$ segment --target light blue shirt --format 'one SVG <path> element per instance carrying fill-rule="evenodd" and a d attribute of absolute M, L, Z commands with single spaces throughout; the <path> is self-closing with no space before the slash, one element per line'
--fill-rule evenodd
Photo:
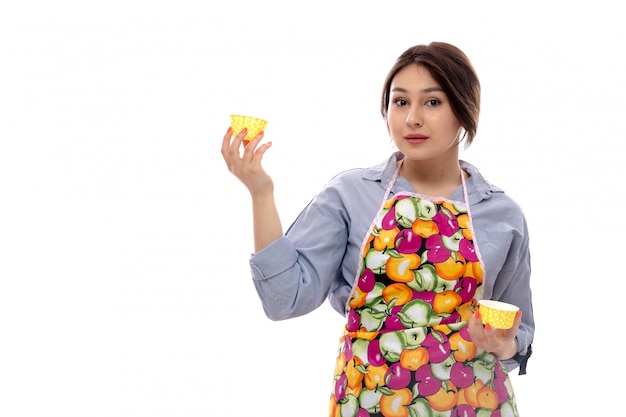
<path fill-rule="evenodd" d="M 349 170 L 336 175 L 312 200 L 299 215 L 283 236 L 250 258 L 252 278 L 266 314 L 271 320 L 283 320 L 303 315 L 317 309 L 327 298 L 335 310 L 343 315 L 356 275 L 361 255 L 361 247 L 383 202 L 384 196 L 397 168 L 397 161 L 404 156 L 397 152 L 385 161 L 371 168 Z M 477 169 L 466 161 L 461 161 L 461 168 L 470 175 L 466 183 L 476 243 L 484 263 L 483 280 L 483 298 L 498 300 L 517 305 L 523 312 L 522 323 L 517 335 L 518 355 L 529 356 L 534 333 L 534 322 L 530 284 L 531 269 L 527 223 L 521 208 L 504 191 L 485 180 Z M 415 192 L 407 180 L 400 175 L 392 186 L 390 197 L 401 191 Z M 464 202 L 463 189 L 460 185 L 449 199 Z M 509 371 L 518 366 L 518 361 L 509 360 L 504 363 Z"/>

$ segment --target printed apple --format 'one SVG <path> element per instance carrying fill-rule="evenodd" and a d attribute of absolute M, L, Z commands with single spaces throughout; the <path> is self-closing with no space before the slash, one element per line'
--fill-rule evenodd
<path fill-rule="evenodd" d="M 433 417 L 432 410 L 430 406 L 425 398 L 417 397 L 412 403 L 407 406 L 410 416 L 421 417 Z"/>
<path fill-rule="evenodd" d="M 344 337 L 343 339 L 343 343 L 342 347 L 344 356 L 345 356 L 345 360 L 348 361 L 352 360 L 353 356 L 352 343 L 352 339 L 348 337 Z"/>
<path fill-rule="evenodd" d="M 417 291 L 431 291 L 437 288 L 439 279 L 437 275 L 436 270 L 434 266 L 430 264 L 422 264 L 416 271 L 415 269 L 414 279 L 406 283 L 408 286 Z"/>
<path fill-rule="evenodd" d="M 446 381 L 451 379 L 451 375 L 452 367 L 455 363 L 455 362 L 452 356 L 447 356 L 443 361 L 436 363 L 430 363 L 432 374 L 438 379 L 442 381 Z"/>
<path fill-rule="evenodd" d="M 465 238 L 460 240 L 458 245 L 459 251 L 467 261 L 474 262 L 478 262 L 479 260 L 477 255 L 475 249 L 473 242 Z"/>
<path fill-rule="evenodd" d="M 402 309 L 398 314 L 398 316 L 405 327 L 409 328 L 414 327 L 421 327 L 426 326 L 430 323 L 432 314 L 432 309 L 431 305 L 419 299 L 414 299 L 405 304 Z"/>
<path fill-rule="evenodd" d="M 409 409 L 406 407 L 412 402 L 412 391 L 406 388 L 396 390 L 392 390 L 392 394 L 382 396 L 380 402 L 381 413 L 386 417 L 409 417 Z"/>
<path fill-rule="evenodd" d="M 472 363 L 473 370 L 475 378 L 481 380 L 486 386 L 492 382 L 494 365 L 493 363 L 489 363 L 484 360 L 480 360 Z"/>
<path fill-rule="evenodd" d="M 405 336 L 404 340 L 405 342 L 404 349 L 412 349 L 421 346 L 421 344 L 426 337 L 428 331 L 426 327 L 414 327 L 407 329 L 403 332 Z"/>
<path fill-rule="evenodd" d="M 450 257 L 451 253 L 443 244 L 441 235 L 436 234 L 430 236 L 426 239 L 425 246 L 427 250 L 426 255 L 428 261 L 432 263 L 437 263 L 446 261 Z"/>
<path fill-rule="evenodd" d="M 355 417 L 370 417 L 370 413 L 365 409 L 364 408 L 360 408 L 357 413 Z"/>
<path fill-rule="evenodd" d="M 449 338 L 451 350 L 455 359 L 460 362 L 464 362 L 473 359 L 476 355 L 477 351 L 477 347 L 472 341 L 467 339 L 463 337 L 462 332 L 467 332 L 467 326 L 464 326 L 460 331 L 452 334 Z M 455 384 L 458 386 L 460 384 Z"/>
<path fill-rule="evenodd" d="M 378 251 L 385 251 L 389 249 L 393 249 L 395 246 L 396 236 L 400 231 L 398 227 L 391 229 L 376 229 L 373 233 L 375 236 L 372 242 L 373 248 Z"/>
<path fill-rule="evenodd" d="M 344 398 L 346 393 L 347 383 L 347 377 L 344 373 L 336 379 L 335 383 L 334 394 L 336 398 L 338 401 L 342 401 Z"/>
<path fill-rule="evenodd" d="M 511 400 L 509 400 L 502 404 L 499 410 L 495 410 L 500 412 L 500 416 L 493 416 L 496 417 L 514 417 L 518 416 L 518 414 Z"/>
<path fill-rule="evenodd" d="M 426 348 L 428 351 L 431 363 L 438 363 L 443 361 L 450 356 L 451 352 L 450 345 L 449 341 L 447 337 L 443 332 L 436 330 L 431 330 L 426 337 L 422 343 L 422 346 Z"/>
<path fill-rule="evenodd" d="M 385 274 L 385 266 L 390 256 L 389 254 L 370 249 L 367 253 L 364 259 L 364 263 L 365 267 L 371 270 L 375 274 Z"/>
<path fill-rule="evenodd" d="M 398 201 L 395 205 L 395 217 L 398 225 L 404 228 L 410 228 L 415 219 L 418 217 L 418 207 L 414 198 L 406 198 Z"/>
<path fill-rule="evenodd" d="M 436 294 L 433 301 L 432 305 L 433 311 L 437 314 L 447 313 L 448 314 L 452 313 L 462 302 L 461 296 L 452 290 L 446 290 Z"/>
<path fill-rule="evenodd" d="M 467 404 L 461 404 L 459 405 L 458 406 L 454 408 L 450 417 L 477 417 L 474 408 Z"/>
<path fill-rule="evenodd" d="M 437 225 L 433 220 L 423 220 L 418 218 L 414 222 L 411 227 L 412 231 L 417 235 L 425 239 L 431 236 L 439 233 Z"/>
<path fill-rule="evenodd" d="M 466 303 L 473 299 L 475 295 L 478 283 L 474 278 L 470 277 L 461 277 L 457 282 L 454 287 L 454 291 L 458 293 L 461 298 L 462 303 Z"/>
<path fill-rule="evenodd" d="M 341 403 L 340 401 L 340 414 L 342 417 L 346 416 L 351 417 L 356 417 L 359 407 L 359 402 L 357 398 L 352 395 L 347 395 Z"/>
<path fill-rule="evenodd" d="M 363 268 L 363 271 L 360 276 L 357 283 L 358 287 L 362 292 L 366 293 L 370 291 L 374 288 L 376 281 L 374 274 L 372 270 L 368 268 Z"/>
<path fill-rule="evenodd" d="M 352 340 L 352 347 L 353 357 L 358 357 L 362 364 L 367 365 L 369 364 L 368 349 L 370 342 L 369 340 L 360 338 Z"/>
<path fill-rule="evenodd" d="M 385 330 L 393 331 L 406 329 L 403 324 L 397 314 L 402 310 L 402 305 L 392 307 L 390 310 L 390 314 L 386 317 L 384 324 L 384 328 L 380 331 Z"/>
<path fill-rule="evenodd" d="M 369 344 L 367 350 L 367 357 L 368 363 L 375 366 L 379 366 L 384 365 L 386 361 L 380 348 L 380 339 L 373 339 Z"/>
<path fill-rule="evenodd" d="M 384 290 L 385 286 L 386 285 L 381 282 L 376 282 L 373 289 L 366 295 L 366 303 L 369 304 L 373 304 L 377 299 L 382 298 L 382 291 Z"/>
<path fill-rule="evenodd" d="M 355 332 L 359 330 L 360 324 L 360 317 L 358 313 L 353 309 L 355 308 L 351 308 L 348 313 L 347 318 L 347 322 L 346 326 L 347 330 L 351 332 Z"/>
<path fill-rule="evenodd" d="M 401 253 L 415 253 L 421 248 L 422 242 L 422 237 L 414 233 L 412 229 L 406 228 L 408 229 L 403 229 L 395 236 L 395 240 L 394 245 L 397 251 Z"/>
<path fill-rule="evenodd" d="M 463 388 L 459 390 L 460 395 L 460 399 L 464 399 L 463 402 L 468 404 L 475 408 L 479 407 L 477 399 L 477 394 L 480 389 L 484 387 L 484 383 L 479 379 L 475 379 L 475 382 L 470 386 L 466 388 Z"/>
<path fill-rule="evenodd" d="M 448 250 L 456 252 L 460 250 L 460 245 L 463 239 L 464 241 L 463 235 L 461 230 L 459 230 L 450 236 L 442 235 L 442 243 Z"/>
<path fill-rule="evenodd" d="M 458 398 L 458 390 L 451 381 L 447 381 L 442 383 L 442 385 L 437 392 L 429 396 L 426 396 L 427 399 L 432 408 L 438 411 L 447 411 L 452 409 L 457 402 Z"/>
<path fill-rule="evenodd" d="M 506 380 L 506 377 L 495 377 L 492 385 L 498 399 L 498 403 L 500 404 L 504 402 L 508 399 L 508 392 L 507 388 L 505 384 Z"/>
<path fill-rule="evenodd" d="M 401 253 L 389 251 L 390 257 L 386 260 L 385 269 L 386 273 L 389 278 L 397 282 L 407 283 L 413 281 L 415 277 L 415 270 L 420 267 L 421 259 L 416 253 Z"/>
<path fill-rule="evenodd" d="M 432 305 L 432 303 L 436 294 L 434 291 L 415 291 L 414 289 L 412 299 L 419 299 L 424 301 Z"/>
<path fill-rule="evenodd" d="M 418 218 L 424 220 L 431 220 L 435 215 L 437 211 L 437 206 L 434 202 L 427 199 L 419 199 L 417 202 L 418 214 Z"/>
<path fill-rule="evenodd" d="M 449 257 L 445 260 L 440 262 L 433 262 L 435 267 L 436 271 L 440 278 L 447 280 L 456 280 L 463 276 L 466 270 L 466 262 L 462 255 L 458 252 L 451 252 Z"/>
<path fill-rule="evenodd" d="M 385 381 L 387 387 L 393 390 L 398 390 L 404 388 L 406 388 L 411 380 L 411 372 L 409 369 L 403 368 L 399 362 L 397 362 L 390 365 L 385 376 Z"/>
<path fill-rule="evenodd" d="M 420 396 L 426 397 L 427 396 L 432 395 L 438 391 L 442 385 L 441 381 L 434 377 L 429 364 L 425 364 L 416 370 L 414 376 L 416 383 L 417 390 Z"/>
<path fill-rule="evenodd" d="M 385 210 L 385 213 L 382 218 L 381 224 L 380 226 L 384 229 L 388 230 L 393 229 L 397 227 L 397 222 L 395 218 L 396 214 L 396 210 L 394 205 L 390 208 Z"/>
<path fill-rule="evenodd" d="M 451 365 L 450 376 L 450 380 L 459 388 L 466 388 L 470 386 L 474 383 L 474 378 L 473 371 L 472 367 L 462 362 L 455 362 Z"/>
<path fill-rule="evenodd" d="M 423 365 L 428 363 L 428 352 L 425 348 L 421 347 L 417 347 L 412 349 L 404 348 L 400 356 L 400 363 L 402 367 L 409 370 L 414 371 L 418 369 Z"/>
<path fill-rule="evenodd" d="M 386 360 L 390 362 L 398 362 L 400 358 L 400 355 L 403 349 L 406 344 L 405 336 L 403 332 L 390 332 L 382 334 L 379 338 L 379 345 L 380 351 Z"/>
<path fill-rule="evenodd" d="M 387 315 L 384 311 L 378 311 L 371 307 L 365 307 L 360 312 L 360 328 L 364 328 L 366 332 L 367 331 L 379 331 Z"/>
<path fill-rule="evenodd" d="M 435 215 L 432 219 L 437 225 L 441 234 L 447 236 L 451 236 L 459 230 L 458 220 L 447 208 L 441 207 L 439 211 Z"/>
<path fill-rule="evenodd" d="M 383 290 L 382 295 L 385 302 L 389 305 L 404 305 L 413 298 L 414 291 L 404 283 L 394 283 L 386 286 Z"/>
<path fill-rule="evenodd" d="M 382 396 L 382 391 L 373 389 L 363 388 L 358 398 L 361 407 L 365 409 L 370 413 L 380 413 L 380 400 Z"/>
<path fill-rule="evenodd" d="M 389 367 L 385 364 L 379 366 L 375 366 L 371 364 L 366 367 L 367 372 L 364 377 L 364 383 L 367 388 L 371 390 L 379 388 L 384 386 L 384 381 L 388 368 Z"/>

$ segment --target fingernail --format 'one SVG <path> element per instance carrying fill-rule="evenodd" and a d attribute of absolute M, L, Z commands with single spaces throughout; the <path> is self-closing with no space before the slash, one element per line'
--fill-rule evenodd
<path fill-rule="evenodd" d="M 242 134 L 246 134 L 248 130 L 247 128 L 243 128 L 240 133 Z"/>
<path fill-rule="evenodd" d="M 480 314 L 479 310 L 476 310 L 474 314 L 475 319 L 476 318 L 480 318 Z"/>
<path fill-rule="evenodd" d="M 264 135 L 264 131 L 263 130 L 259 132 L 259 135 Z"/>
<path fill-rule="evenodd" d="M 227 134 L 230 134 L 232 131 L 232 126 L 229 126 L 228 130 L 227 128 Z"/>
<path fill-rule="evenodd" d="M 486 323 L 485 328 L 486 331 L 489 331 L 491 328 L 490 324 L 488 323 Z"/>

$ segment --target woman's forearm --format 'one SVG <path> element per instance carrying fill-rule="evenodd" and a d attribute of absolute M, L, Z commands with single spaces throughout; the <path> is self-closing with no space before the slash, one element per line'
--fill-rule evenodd
<path fill-rule="evenodd" d="M 279 238 L 283 236 L 283 230 L 273 194 L 269 194 L 258 196 L 252 196 L 253 225 L 254 241 L 254 246 L 255 252 L 258 252 Z"/>

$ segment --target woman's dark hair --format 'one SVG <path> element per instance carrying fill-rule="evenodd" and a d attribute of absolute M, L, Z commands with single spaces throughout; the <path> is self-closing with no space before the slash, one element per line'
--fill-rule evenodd
<path fill-rule="evenodd" d="M 413 64 L 421 65 L 427 69 L 435 80 L 443 89 L 450 101 L 452 110 L 465 132 L 466 147 L 471 144 L 476 134 L 480 109 L 480 82 L 472 64 L 464 52 L 451 44 L 440 42 L 433 42 L 426 45 L 417 45 L 408 49 L 399 56 L 387 76 L 383 88 L 381 104 L 381 112 L 384 119 L 386 119 L 388 110 L 391 84 L 393 79 L 398 72 L 407 66 Z"/>

